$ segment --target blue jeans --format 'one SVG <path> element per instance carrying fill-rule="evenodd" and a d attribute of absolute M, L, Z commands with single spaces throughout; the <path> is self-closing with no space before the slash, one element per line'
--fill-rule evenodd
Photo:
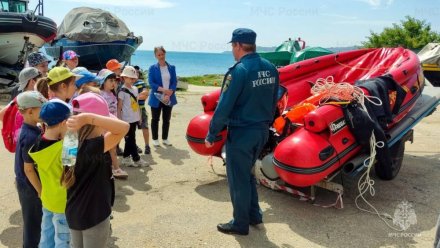
<path fill-rule="evenodd" d="M 41 248 L 69 248 L 70 242 L 70 233 L 65 214 L 54 213 L 48 210 L 43 207 L 43 214 L 41 226 L 41 238 L 39 246 Z"/>
<path fill-rule="evenodd" d="M 40 240 L 42 212 L 42 206 L 40 198 L 39 199 L 38 194 L 34 188 L 26 183 L 16 183 L 20 203 L 22 212 L 23 222 L 23 248 L 33 248 L 37 247 Z"/>

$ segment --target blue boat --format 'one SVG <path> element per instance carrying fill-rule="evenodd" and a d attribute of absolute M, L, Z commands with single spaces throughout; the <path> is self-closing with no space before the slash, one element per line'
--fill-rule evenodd
<path fill-rule="evenodd" d="M 80 57 L 79 62 L 79 66 L 83 66 L 91 70 L 99 70 L 105 67 L 106 62 L 111 59 L 116 59 L 121 62 L 129 62 L 132 55 L 143 41 L 142 36 L 135 36 L 127 27 L 123 21 L 110 12 L 99 9 L 84 7 L 80 7 L 72 10 L 67 14 L 58 29 L 58 35 L 52 43 L 45 46 L 46 53 L 61 62 L 62 53 L 67 50 L 74 50 Z"/>

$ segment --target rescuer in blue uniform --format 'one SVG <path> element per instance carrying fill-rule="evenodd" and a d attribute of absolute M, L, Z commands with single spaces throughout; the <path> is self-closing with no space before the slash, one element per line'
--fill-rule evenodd
<path fill-rule="evenodd" d="M 262 213 L 258 203 L 258 197 L 255 178 L 251 172 L 258 156 L 268 139 L 269 133 L 269 127 L 273 121 L 276 105 L 279 82 L 278 71 L 270 62 L 260 57 L 256 52 L 256 33 L 250 29 L 240 28 L 233 31 L 231 42 L 232 46 L 232 52 L 237 63 L 228 70 L 223 81 L 220 99 L 210 124 L 209 131 L 205 141 L 207 148 L 212 146 L 216 136 L 227 126 L 228 132 L 226 144 L 226 164 L 228 181 L 233 209 L 233 219 L 228 223 L 218 225 L 217 229 L 221 232 L 231 234 L 247 235 L 249 231 L 249 225 L 256 225 L 262 223 Z"/>

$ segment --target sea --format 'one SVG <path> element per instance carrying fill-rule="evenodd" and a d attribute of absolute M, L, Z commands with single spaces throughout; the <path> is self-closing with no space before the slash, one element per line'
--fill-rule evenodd
<path fill-rule="evenodd" d="M 166 51 L 166 58 L 167 62 L 177 67 L 176 68 L 177 76 L 181 77 L 198 76 L 209 74 L 225 74 L 230 66 L 231 67 L 235 62 L 231 52 L 217 53 L 187 52 Z M 131 65 L 133 66 L 137 65 L 143 70 L 147 70 L 149 67 L 157 62 L 153 51 L 142 50 L 138 50 L 131 56 Z M 50 67 L 55 66 L 55 59 L 46 54 L 52 61 L 49 66 Z M 44 49 L 39 50 L 44 53 L 46 53 Z"/>
<path fill-rule="evenodd" d="M 211 74 L 224 74 L 235 62 L 232 53 L 212 53 L 190 52 L 181 52 L 167 51 L 166 56 L 167 62 L 176 66 L 177 75 L 182 77 L 191 76 Z M 153 64 L 157 63 L 156 59 L 153 51 L 138 50 L 131 56 L 131 65 L 138 65 L 141 69 L 146 70 Z"/>

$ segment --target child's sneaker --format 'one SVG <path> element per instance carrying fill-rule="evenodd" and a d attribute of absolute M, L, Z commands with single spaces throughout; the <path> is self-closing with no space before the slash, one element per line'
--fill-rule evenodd
<path fill-rule="evenodd" d="M 160 144 L 158 140 L 152 140 L 152 142 L 153 146 L 158 147 L 160 146 Z"/>
<path fill-rule="evenodd" d="M 124 157 L 126 158 L 122 158 L 121 163 L 123 165 L 130 167 L 134 166 L 132 159 L 129 157 Z"/>
<path fill-rule="evenodd" d="M 127 172 L 126 172 L 120 168 L 119 168 L 115 170 L 112 170 L 113 176 L 118 179 L 124 179 L 128 178 L 128 176 Z"/>
<path fill-rule="evenodd" d="M 134 167 L 147 167 L 149 166 L 147 162 L 142 159 L 137 160 L 139 161 L 134 161 Z"/>
<path fill-rule="evenodd" d="M 172 146 L 172 144 L 166 139 L 162 141 L 163 144 L 168 146 Z"/>
<path fill-rule="evenodd" d="M 141 154 L 142 153 L 142 149 L 137 146 L 136 145 L 137 149 L 137 152 Z"/>
<path fill-rule="evenodd" d="M 146 145 L 145 148 L 145 154 L 147 155 L 151 153 L 151 150 L 149 145 Z"/>

